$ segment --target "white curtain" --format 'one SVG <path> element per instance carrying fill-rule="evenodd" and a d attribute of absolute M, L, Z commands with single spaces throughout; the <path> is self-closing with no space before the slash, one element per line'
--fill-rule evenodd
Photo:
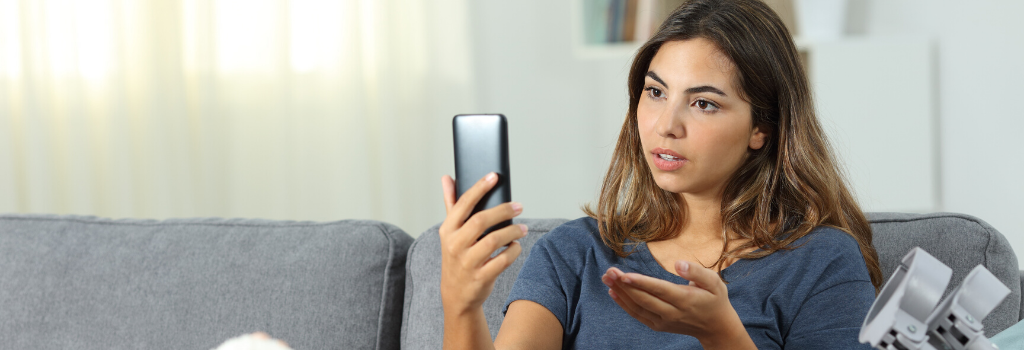
<path fill-rule="evenodd" d="M 149 218 L 210 216 L 305 220 L 376 219 L 393 223 L 414 235 L 444 218 L 438 178 L 451 171 L 450 117 L 473 111 L 467 7 L 463 0 L 0 0 L 0 212 L 58 213 Z"/>

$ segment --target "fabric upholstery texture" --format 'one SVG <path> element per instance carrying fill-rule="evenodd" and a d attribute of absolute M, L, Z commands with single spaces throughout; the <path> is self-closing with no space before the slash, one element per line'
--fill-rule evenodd
<path fill-rule="evenodd" d="M 889 213 L 866 213 L 874 231 L 873 242 L 879 255 L 882 270 L 886 281 L 906 254 L 915 246 L 920 246 L 954 270 L 947 293 L 958 284 L 975 265 L 982 264 L 1011 289 L 1011 294 L 984 321 L 986 335 L 991 336 L 1015 324 L 1021 317 L 1021 278 L 1016 257 L 1005 237 L 982 220 L 967 215 L 951 213 L 919 214 Z M 407 268 L 405 302 L 402 330 L 402 349 L 438 349 L 442 347 L 443 315 L 439 290 L 440 272 L 440 248 L 437 226 L 422 233 L 410 249 Z M 568 220 L 562 219 L 525 219 L 515 221 L 530 226 L 529 235 L 520 240 L 524 253 L 505 271 L 498 277 L 493 292 L 483 306 L 492 337 L 496 336 L 503 316 L 500 312 L 520 269 L 535 241 L 552 229 Z"/>
<path fill-rule="evenodd" d="M 376 221 L 342 221 L 322 223 L 235 219 L 114 220 L 90 217 L 41 215 L 0 215 L 0 338 L 7 349 L 211 349 L 230 337 L 263 330 L 299 349 L 397 349 L 404 283 L 405 256 L 413 239 L 395 226 Z"/>

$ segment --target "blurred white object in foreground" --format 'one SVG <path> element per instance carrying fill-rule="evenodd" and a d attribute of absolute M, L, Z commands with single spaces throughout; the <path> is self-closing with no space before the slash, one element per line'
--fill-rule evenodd
<path fill-rule="evenodd" d="M 255 333 L 253 334 L 248 334 L 233 338 L 226 341 L 214 350 L 293 350 L 280 340 L 272 339 L 264 333 Z"/>

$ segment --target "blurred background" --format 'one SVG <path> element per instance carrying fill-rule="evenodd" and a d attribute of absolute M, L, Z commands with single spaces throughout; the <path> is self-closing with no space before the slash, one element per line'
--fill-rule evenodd
<path fill-rule="evenodd" d="M 78 214 L 120 218 L 243 217 L 294 220 L 376 219 L 392 223 L 415 236 L 444 219 L 439 177 L 453 172 L 450 120 L 458 113 L 503 113 L 509 119 L 513 198 L 524 204 L 524 218 L 581 217 L 580 206 L 595 200 L 626 110 L 626 75 L 634 52 L 675 0 L 0 0 L 0 212 Z M 865 211 L 958 212 L 978 216 L 1006 235 L 1018 254 L 1024 253 L 1023 160 L 1017 153 L 1024 122 L 1020 101 L 1024 96 L 1024 2 L 1015 0 L 768 0 L 791 29 L 811 78 L 819 114 Z"/>

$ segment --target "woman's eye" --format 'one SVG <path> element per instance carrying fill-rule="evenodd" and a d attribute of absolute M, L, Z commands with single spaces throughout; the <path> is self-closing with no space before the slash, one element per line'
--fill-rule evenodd
<path fill-rule="evenodd" d="M 695 101 L 694 105 L 702 111 L 710 113 L 718 110 L 720 108 L 716 104 L 710 101 L 702 99 L 698 99 L 700 100 Z"/>
<path fill-rule="evenodd" d="M 647 87 L 646 89 L 648 92 L 649 96 L 656 99 L 661 98 L 663 97 L 663 93 L 660 89 L 653 87 Z"/>

